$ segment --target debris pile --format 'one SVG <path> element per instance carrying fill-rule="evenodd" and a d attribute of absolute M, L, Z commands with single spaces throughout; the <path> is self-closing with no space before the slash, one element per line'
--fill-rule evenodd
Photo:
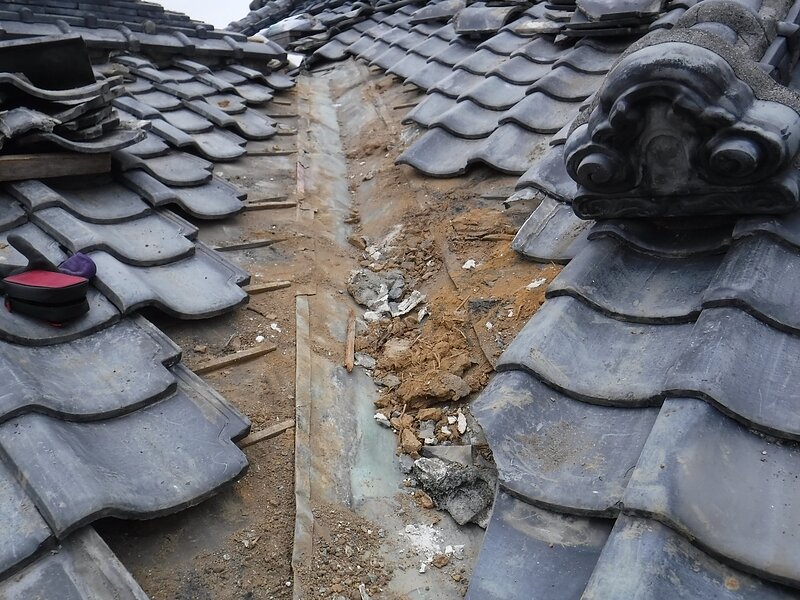
<path fill-rule="evenodd" d="M 0 42 L 0 84 L 2 91 L 0 122 L 0 144 L 3 154 L 29 153 L 44 145 L 82 154 L 104 154 L 133 144 L 145 137 L 138 122 L 122 123 L 111 102 L 123 93 L 123 78 L 118 76 L 96 80 L 85 43 L 79 35 L 59 35 L 32 40 L 28 39 Z"/>

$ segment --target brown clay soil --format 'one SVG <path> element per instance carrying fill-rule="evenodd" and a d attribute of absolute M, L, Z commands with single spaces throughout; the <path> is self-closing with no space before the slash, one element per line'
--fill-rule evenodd
<path fill-rule="evenodd" d="M 253 432 L 294 416 L 295 294 L 306 287 L 342 292 L 349 269 L 402 270 L 408 288 L 424 292 L 429 315 L 420 323 L 414 310 L 409 316 L 370 324 L 357 339 L 357 349 L 376 359 L 375 380 L 396 376 L 401 384 L 385 389 L 375 408 L 390 418 L 399 436 L 406 435 L 405 451 L 415 454 L 422 442 L 417 435 L 420 416 L 435 420 L 437 441 L 459 442 L 458 430 L 447 421 L 485 386 L 497 358 L 544 300 L 544 290 L 560 267 L 525 262 L 510 249 L 510 239 L 533 207 L 507 212 L 498 198 L 509 192 L 516 180 L 479 169 L 453 181 L 428 179 L 393 163 L 415 134 L 399 122 L 404 113 L 390 108 L 413 99 L 393 79 L 359 68 L 364 80 L 358 85 L 361 105 L 376 107 L 370 118 L 353 119 L 347 112 L 353 83 L 330 77 L 333 100 L 342 102 L 339 117 L 353 203 L 345 247 L 307 230 L 297 221 L 294 209 L 245 212 L 221 228 L 201 228 L 201 238 L 213 244 L 276 238 L 272 247 L 227 254 L 253 274 L 253 283 L 291 279 L 291 288 L 253 296 L 247 309 L 201 323 L 179 323 L 149 314 L 183 349 L 188 366 L 262 344 L 275 344 L 277 350 L 258 359 L 209 374 L 206 379 L 253 422 Z M 292 598 L 293 577 L 291 562 L 294 526 L 294 437 L 291 431 L 245 449 L 251 468 L 239 482 L 198 506 L 169 517 L 145 522 L 105 520 L 97 528 L 153 600 L 259 600 Z M 373 600 L 395 598 L 382 590 L 395 566 L 380 559 L 381 529 L 342 506 L 315 506 L 313 562 L 298 575 L 310 598 L 360 598 L 360 583 Z M 253 199 L 281 194 L 296 199 L 296 155 L 278 159 L 267 157 L 216 167 L 223 176 L 246 189 Z M 465 592 L 469 575 L 460 565 L 438 560 Z M 281 99 L 292 106 L 270 107 L 269 112 L 295 113 L 298 88 Z M 282 136 L 267 144 L 268 148 L 296 149 L 296 137 Z M 380 245 L 384 259 L 375 262 L 364 250 L 369 245 Z M 423 507 L 429 499 L 422 493 L 415 498 Z M 298 120 L 280 120 L 290 130 Z M 317 221 L 326 225 L 326 215 L 319 214 Z M 461 268 L 471 259 L 475 268 Z"/>

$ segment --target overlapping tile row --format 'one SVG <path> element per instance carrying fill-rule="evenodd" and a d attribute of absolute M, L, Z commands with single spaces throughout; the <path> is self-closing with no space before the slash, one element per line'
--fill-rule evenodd
<path fill-rule="evenodd" d="M 90 255 L 98 269 L 88 294 L 90 312 L 58 327 L 4 309 L 0 311 L 0 367 L 5 385 L 0 404 L 0 512 L 5 526 L 0 534 L 0 596 L 11 598 L 142 599 L 146 596 L 88 525 L 103 516 L 138 519 L 152 518 L 193 506 L 243 476 L 248 461 L 234 442 L 248 433 L 250 421 L 180 363 L 181 351 L 170 339 L 137 313 L 147 306 L 181 319 L 201 319 L 229 312 L 248 301 L 242 285 L 249 281 L 248 273 L 199 241 L 191 219 L 223 219 L 242 211 L 243 192 L 214 174 L 214 162 L 242 159 L 248 140 L 266 140 L 276 134 L 276 124 L 263 113 L 273 95 L 294 85 L 287 75 L 211 60 L 215 53 L 187 52 L 188 34 L 163 23 L 170 33 L 145 34 L 182 40 L 183 50 L 164 48 L 157 65 L 139 54 L 100 55 L 87 76 L 96 81 L 73 99 L 64 92 L 47 96 L 24 80 L 4 82 L 60 106 L 76 132 L 94 126 L 83 117 L 95 110 L 100 121 L 110 115 L 146 130 L 145 136 L 101 149 L 112 154 L 112 172 L 99 175 L 5 182 L 0 190 L 0 258 L 7 268 L 25 268 L 28 260 L 6 241 L 13 234 L 26 240 L 54 267 L 75 251 Z M 0 24 L 8 35 L 41 35 L 85 26 L 59 10 L 67 3 L 58 3 L 50 17 L 39 12 L 39 4 L 0 5 Z M 4 119 L 5 133 L 16 134 L 23 120 Z M 102 36 L 107 25 L 100 17 L 86 26 Z M 98 46 L 88 39 L 89 47 L 131 49 L 131 44 Z M 119 15 L 128 18 L 123 5 L 148 6 L 120 0 Z M 233 37 L 221 57 L 236 58 L 231 45 Z M 257 55 L 263 60 L 271 47 L 267 43 Z M 215 43 L 202 28 L 193 33 Z M 77 112 L 78 102 L 87 105 L 87 112 Z M 68 150 L 86 152 L 92 149 L 74 146 Z M 26 123 L 43 124 L 25 114 Z M 19 9 L 20 21 L 9 15 Z"/>
<path fill-rule="evenodd" d="M 733 190 L 722 201 L 714 196 L 714 181 L 697 183 L 692 207 L 675 192 L 674 220 L 613 219 L 606 216 L 622 209 L 647 214 L 654 207 L 638 207 L 637 197 L 622 186 L 605 188 L 608 202 L 598 204 L 598 223 L 583 221 L 572 247 L 573 258 L 548 288 L 545 303 L 500 358 L 494 378 L 473 405 L 473 411 L 484 428 L 499 469 L 500 489 L 484 546 L 470 585 L 469 598 L 530 598 L 532 589 L 549 598 L 797 598 L 800 594 L 797 488 L 800 458 L 796 365 L 800 352 L 794 273 L 800 264 L 797 209 L 787 213 L 782 197 L 774 196 L 772 206 L 752 202 L 750 212 L 777 212 L 747 217 Z M 679 34 L 666 41 L 655 36 L 628 55 L 652 66 L 668 55 Z M 642 140 L 653 140 L 649 127 L 658 128 L 659 95 L 639 95 Z M 666 136 L 689 144 L 699 134 L 706 143 L 715 133 L 676 127 Z M 704 174 L 698 160 L 682 180 L 658 180 L 681 188 Z M 537 568 L 505 571 L 496 567 L 522 555 Z M 750 82 L 761 101 L 774 84 L 760 75 Z M 530 235 L 550 236 L 549 219 L 540 215 Z M 779 123 L 790 131 L 781 108 L 762 121 L 763 128 Z M 552 222 L 569 206 L 551 199 L 546 209 Z M 714 64 L 701 45 L 691 64 Z M 659 166 L 645 148 L 640 155 L 652 173 Z M 617 98 L 648 79 L 631 77 Z M 782 106 L 798 111 L 794 97 L 785 89 Z M 757 60 L 740 51 L 740 66 Z M 722 88 L 730 99 L 737 88 L 732 84 Z M 596 141 L 592 165 L 604 146 Z M 514 548 L 501 548 L 501 539 L 513 540 Z M 748 111 L 740 111 L 735 118 L 746 121 Z M 659 50 L 648 58 L 647 48 Z M 663 88 L 670 76 L 658 80 Z"/>
<path fill-rule="evenodd" d="M 8 38 L 34 37 L 72 33 L 81 35 L 90 47 L 99 51 L 117 50 L 158 54 L 163 53 L 212 59 L 229 58 L 240 62 L 265 63 L 273 59 L 285 64 L 286 54 L 280 46 L 271 42 L 259 43 L 249 41 L 245 35 L 229 31 L 217 31 L 210 25 L 195 21 L 180 13 L 165 10 L 158 4 L 136 0 L 117 0 L 106 2 L 95 0 L 76 2 L 65 0 L 15 0 L 0 3 L 0 33 Z"/>

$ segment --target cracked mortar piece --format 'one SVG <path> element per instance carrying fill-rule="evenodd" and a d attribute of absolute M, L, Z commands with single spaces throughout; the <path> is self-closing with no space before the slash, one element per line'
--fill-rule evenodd
<path fill-rule="evenodd" d="M 405 292 L 405 280 L 400 270 L 391 270 L 381 274 L 365 269 L 359 269 L 351 272 L 347 285 L 347 290 L 357 303 L 372 309 L 390 300 L 399 300 Z"/>
<path fill-rule="evenodd" d="M 434 501 L 436 507 L 447 511 L 460 526 L 472 522 L 485 528 L 493 501 L 496 482 L 496 474 L 488 470 L 434 458 L 421 458 L 414 462 L 413 475 L 425 491 Z"/>
<path fill-rule="evenodd" d="M 392 303 L 389 304 L 390 312 L 393 317 L 398 317 L 406 315 L 419 305 L 421 302 L 425 301 L 425 296 L 417 290 L 415 290 L 409 295 L 410 296 L 398 304 Z"/>

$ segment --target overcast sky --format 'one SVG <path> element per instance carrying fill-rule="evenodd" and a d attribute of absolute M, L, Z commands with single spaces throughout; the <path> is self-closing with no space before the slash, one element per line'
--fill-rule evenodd
<path fill-rule="evenodd" d="M 224 28 L 232 21 L 241 19 L 248 13 L 250 0 L 156 0 L 167 9 L 182 12 L 194 19 L 212 24 L 217 28 Z"/>

